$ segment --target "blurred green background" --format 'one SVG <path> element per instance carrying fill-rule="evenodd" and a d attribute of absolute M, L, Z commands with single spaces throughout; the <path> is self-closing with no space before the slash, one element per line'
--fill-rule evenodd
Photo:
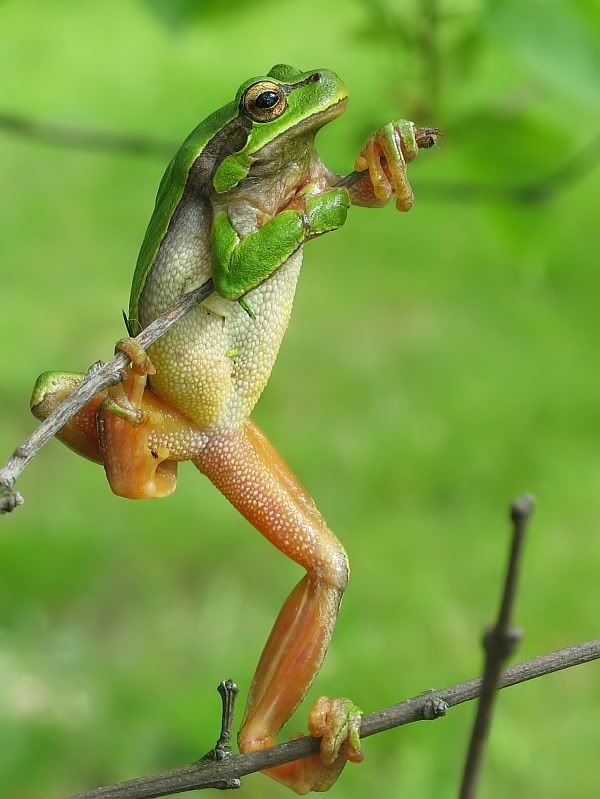
<path fill-rule="evenodd" d="M 199 120 L 230 99 L 241 82 L 283 60 L 306 69 L 328 66 L 343 75 L 352 96 L 347 114 L 319 135 L 318 148 L 331 168 L 348 172 L 366 136 L 382 123 L 403 116 L 445 128 L 441 147 L 423 154 L 410 169 L 417 200 L 412 213 L 354 208 L 345 229 L 308 245 L 292 323 L 256 418 L 311 491 L 350 554 L 352 576 L 329 654 L 309 699 L 322 693 L 351 696 L 368 711 L 474 676 L 480 669 L 479 634 L 495 611 L 508 540 L 507 503 L 525 489 L 537 495 L 538 507 L 527 548 L 516 617 L 526 632 L 519 659 L 599 635 L 600 477 L 598 406 L 598 196 L 600 173 L 586 148 L 598 133 L 600 10 L 593 0 L 306 1 L 252 2 L 6 0 L 0 4 L 0 111 L 41 120 L 179 142 Z M 18 482 L 27 505 L 3 521 L 0 537 L 0 794 L 13 799 L 61 799 L 69 793 L 191 761 L 211 747 L 219 729 L 218 681 L 232 675 L 245 693 L 270 625 L 300 571 L 262 539 L 191 466 L 183 465 L 175 497 L 138 504 L 112 496 L 101 469 L 52 442 Z M 78 370 L 109 354 L 121 334 L 133 265 L 167 158 L 54 146 L 0 130 L 0 322 L 2 353 L 0 448 L 2 460 L 32 430 L 28 396 L 35 376 L 46 368 Z M 595 663 L 503 692 L 495 719 L 481 797 L 589 797 L 598 793 L 600 667 Z M 348 768 L 330 796 L 455 797 L 474 706 L 465 705 L 434 725 L 414 725 L 368 739 L 364 766 Z M 537 202 L 497 188 L 533 184 L 566 164 L 565 174 Z M 240 797 L 284 797 L 286 789 L 256 774 L 243 780 Z M 288 727 L 304 729 L 307 702 Z"/>

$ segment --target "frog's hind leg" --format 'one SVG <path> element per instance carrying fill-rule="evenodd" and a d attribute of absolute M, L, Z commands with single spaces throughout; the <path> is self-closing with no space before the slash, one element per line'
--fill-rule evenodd
<path fill-rule="evenodd" d="M 65 424 L 56 436 L 71 449 L 91 460 L 103 464 L 112 490 L 116 494 L 129 498 L 145 498 L 167 496 L 175 490 L 177 461 L 191 458 L 203 446 L 204 435 L 192 425 L 189 419 L 176 411 L 146 387 L 146 376 L 152 370 L 143 351 L 127 349 L 133 365 L 123 372 L 123 383 L 101 392 L 92 399 Z M 84 375 L 79 373 L 47 372 L 38 378 L 32 394 L 31 409 L 36 418 L 44 419 L 77 388 Z"/>
<path fill-rule="evenodd" d="M 109 389 L 97 412 L 97 430 L 104 466 L 112 491 L 117 495 L 134 499 L 164 497 L 174 492 L 177 481 L 177 461 L 190 459 L 203 444 L 204 435 L 193 426 L 190 420 L 170 406 L 147 387 L 147 376 L 155 373 L 152 363 L 144 350 L 135 339 L 125 338 L 117 343 L 116 350 L 125 352 L 132 363 L 123 373 L 123 382 Z"/>
<path fill-rule="evenodd" d="M 213 434 L 194 462 L 250 522 L 280 550 L 305 568 L 307 572 L 284 603 L 261 657 L 251 687 L 245 716 L 238 740 L 242 751 L 262 749 L 274 744 L 278 732 L 302 700 L 318 672 L 329 643 L 348 576 L 348 561 L 343 547 L 328 528 L 313 501 L 260 430 L 248 421 L 242 430 L 233 435 Z M 270 769 L 265 773 L 301 793 L 311 790 L 325 790 L 332 785 L 348 759 L 362 760 L 359 737 L 360 711 L 348 699 L 332 700 L 322 697 L 312 709 L 309 718 L 310 733 L 322 737 L 321 754 Z"/>

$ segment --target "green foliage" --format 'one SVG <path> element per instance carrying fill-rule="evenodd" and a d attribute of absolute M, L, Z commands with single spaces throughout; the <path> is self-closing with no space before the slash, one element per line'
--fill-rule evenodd
<path fill-rule="evenodd" d="M 597 205 L 599 174 L 591 157 L 582 179 L 562 182 L 546 205 L 451 201 L 439 184 L 520 185 L 552 173 L 594 138 L 600 125 L 596 99 L 600 11 L 592 0 L 540 2 L 449 0 L 440 4 L 431 47 L 431 2 L 181 2 L 104 2 L 8 0 L 0 5 L 2 64 L 0 109 L 61 123 L 181 141 L 199 120 L 229 99 L 242 80 L 279 62 L 337 69 L 351 89 L 347 115 L 320 134 L 319 149 L 333 169 L 348 170 L 366 135 L 388 119 L 412 116 L 447 131 L 441 148 L 422 154 L 410 169 L 417 201 L 411 214 L 352 208 L 345 229 L 308 245 L 293 321 L 257 419 L 309 488 L 351 555 L 352 578 L 325 666 L 312 693 L 347 694 L 369 711 L 426 689 L 471 677 L 480 670 L 479 636 L 495 607 L 507 544 L 506 503 L 526 489 L 538 496 L 516 616 L 527 632 L 520 658 L 598 635 L 600 475 L 598 448 Z M 246 690 L 267 631 L 299 571 L 257 535 L 192 467 L 182 467 L 177 495 L 159 502 L 128 502 L 111 496 L 101 470 L 57 445 L 47 446 L 19 483 L 28 503 L 0 525 L 0 785 L 11 799 L 57 796 L 194 759 L 211 747 L 218 732 L 217 682 L 232 674 Z M 34 377 L 46 368 L 79 370 L 110 353 L 121 327 L 133 267 L 164 165 L 156 159 L 57 148 L 0 133 L 2 275 L 0 289 L 2 352 L 0 451 L 7 455 L 33 426 L 26 407 Z M 506 691 L 499 703 L 481 795 L 585 799 L 596 794 L 598 666 L 591 665 Z M 330 795 L 349 798 L 378 793 L 444 799 L 455 795 L 472 709 L 464 706 L 435 724 L 419 725 L 368 739 L 364 766 L 349 768 Z M 285 789 L 258 776 L 244 779 L 241 796 L 284 797 Z M 289 728 L 303 729 L 306 705 Z"/>

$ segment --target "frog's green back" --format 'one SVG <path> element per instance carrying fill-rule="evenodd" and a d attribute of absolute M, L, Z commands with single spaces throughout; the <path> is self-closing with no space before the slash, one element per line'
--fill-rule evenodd
<path fill-rule="evenodd" d="M 237 103 L 233 102 L 215 112 L 198 125 L 183 143 L 169 164 L 160 182 L 154 208 L 138 257 L 131 290 L 129 310 L 129 322 L 135 336 L 140 330 L 138 315 L 138 301 L 148 273 L 156 257 L 160 245 L 166 234 L 171 219 L 183 195 L 189 172 L 194 162 L 204 149 L 213 136 L 238 115 Z"/>

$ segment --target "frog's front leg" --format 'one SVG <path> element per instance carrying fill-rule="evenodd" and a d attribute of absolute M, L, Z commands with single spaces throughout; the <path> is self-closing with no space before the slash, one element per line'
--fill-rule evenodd
<path fill-rule="evenodd" d="M 242 752 L 266 748 L 274 744 L 278 732 L 302 700 L 318 672 L 329 643 L 348 576 L 348 560 L 343 547 L 328 528 L 313 501 L 260 430 L 249 421 L 235 434 L 212 434 L 206 446 L 194 461 L 237 509 L 269 540 L 285 554 L 304 567 L 307 572 L 284 603 L 261 657 L 251 686 L 246 712 L 238 740 Z M 309 712 L 309 731 L 322 739 L 320 754 L 270 769 L 265 773 L 299 793 L 328 789 L 336 779 L 348 759 L 358 762 L 362 759 L 359 736 L 360 710 L 348 699 L 331 700 L 322 696 Z"/>
<path fill-rule="evenodd" d="M 348 192 L 345 188 L 333 188 L 318 194 L 307 194 L 297 203 L 279 212 L 257 230 L 241 238 L 233 225 L 225 208 L 217 208 L 214 213 L 212 232 L 213 278 L 217 292 L 227 299 L 238 299 L 264 281 L 284 263 L 305 241 L 341 227 L 345 222 L 350 200 Z"/>

